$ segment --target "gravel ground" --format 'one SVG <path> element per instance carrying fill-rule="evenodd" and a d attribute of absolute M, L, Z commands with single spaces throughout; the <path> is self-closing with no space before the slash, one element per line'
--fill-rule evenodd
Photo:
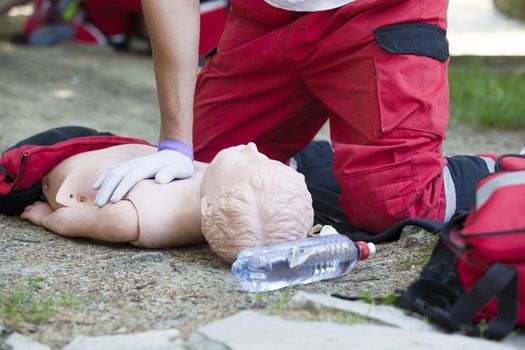
<path fill-rule="evenodd" d="M 14 217 L 0 216 L 0 296 L 32 293 L 30 302 L 34 304 L 44 303 L 48 306 L 40 315 L 42 320 L 30 321 L 4 317 L 4 325 L 9 330 L 15 330 L 58 349 L 79 334 L 90 335 L 118 334 L 175 327 L 185 336 L 200 326 L 243 309 L 259 308 L 282 301 L 287 293 L 280 292 L 264 295 L 257 295 L 241 292 L 229 272 L 229 267 L 216 258 L 207 246 L 159 250 L 144 250 L 125 245 L 112 245 L 90 241 L 62 238 Z M 5 40 L 0 42 L 0 149 L 37 132 L 53 127 L 76 124 L 156 141 L 159 125 L 151 58 L 139 55 L 117 54 L 106 48 L 81 46 L 69 44 L 51 48 L 31 48 L 12 45 Z M 406 285 L 417 276 L 432 247 L 433 238 L 428 234 L 409 229 L 403 239 L 398 242 L 380 245 L 376 258 L 357 266 L 355 272 L 340 279 L 295 288 L 292 292 L 298 290 L 315 293 L 338 293 L 357 296 L 369 291 L 373 296 L 384 296 Z M 477 130 L 465 126 L 453 125 L 444 150 L 449 153 L 506 152 L 519 150 L 523 141 L 522 132 L 490 130 Z M 325 138 L 328 130 L 324 129 L 318 137 Z"/>

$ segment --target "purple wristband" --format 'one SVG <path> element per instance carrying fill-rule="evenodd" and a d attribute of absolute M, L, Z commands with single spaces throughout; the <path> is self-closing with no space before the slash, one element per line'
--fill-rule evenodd
<path fill-rule="evenodd" d="M 175 140 L 163 140 L 159 142 L 158 151 L 167 150 L 177 151 L 178 152 L 189 157 L 193 162 L 194 158 L 193 149 L 188 145 L 182 142 Z"/>

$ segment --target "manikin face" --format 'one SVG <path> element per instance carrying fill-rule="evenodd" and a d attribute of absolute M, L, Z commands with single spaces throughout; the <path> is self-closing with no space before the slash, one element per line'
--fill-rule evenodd
<path fill-rule="evenodd" d="M 201 196 L 208 196 L 211 198 L 221 186 L 233 186 L 242 182 L 251 173 L 255 172 L 262 167 L 275 166 L 286 166 L 281 163 L 270 159 L 262 153 L 258 152 L 257 147 L 253 142 L 246 145 L 241 145 L 224 149 L 217 154 L 208 167 L 203 177 L 201 188 Z"/>

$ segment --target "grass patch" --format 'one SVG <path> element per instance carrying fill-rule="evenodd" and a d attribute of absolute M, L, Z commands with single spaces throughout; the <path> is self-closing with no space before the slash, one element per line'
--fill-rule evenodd
<path fill-rule="evenodd" d="M 409 250 L 401 260 L 394 262 L 394 267 L 404 270 L 407 270 L 413 268 L 423 268 L 430 258 L 431 252 L 415 252 Z"/>
<path fill-rule="evenodd" d="M 67 294 L 59 294 L 51 295 L 41 292 L 41 284 L 45 281 L 43 277 L 30 277 L 13 286 L 0 285 L 0 318 L 15 325 L 24 322 L 38 323 L 46 321 L 56 313 L 57 307 L 76 307 L 81 305 L 82 301 L 75 296 Z"/>
<path fill-rule="evenodd" d="M 62 294 L 58 296 L 58 298 L 61 305 L 65 307 L 77 307 L 81 305 L 82 303 L 82 301 L 77 297 L 72 295 Z"/>
<path fill-rule="evenodd" d="M 291 286 L 281 290 L 265 292 L 259 292 L 255 293 L 253 302 L 255 307 L 264 308 L 270 313 L 278 313 L 284 309 L 286 304 L 289 302 L 292 296 L 293 287 Z"/>
<path fill-rule="evenodd" d="M 398 260 L 393 263 L 394 267 L 401 270 L 408 270 L 414 268 L 422 269 L 428 262 L 432 254 L 432 253 L 440 238 L 440 236 L 436 234 L 432 234 L 427 240 L 423 242 L 418 244 L 417 246 L 409 247 L 403 251 L 403 256 Z"/>
<path fill-rule="evenodd" d="M 401 295 L 395 292 L 391 293 L 384 297 L 375 297 L 371 292 L 367 291 L 366 291 L 361 294 L 361 298 L 360 301 L 370 304 L 374 305 L 393 306 L 394 306 L 396 302 L 401 296 Z"/>
<path fill-rule="evenodd" d="M 449 70 L 451 121 L 456 122 L 465 122 L 477 126 L 490 128 L 495 127 L 504 129 L 525 128 L 525 68 L 519 66 L 509 69 L 485 64 L 479 59 L 472 59 L 465 63 L 458 64 L 450 63 Z"/>
<path fill-rule="evenodd" d="M 0 316 L 5 319 L 17 324 L 22 321 L 35 322 L 40 322 L 48 320 L 55 312 L 53 307 L 54 303 L 53 299 L 48 296 L 41 296 L 36 293 L 40 285 L 44 280 L 41 276 L 34 278 L 29 278 L 23 283 L 18 285 L 11 289 L 2 286 L 0 290 Z"/>
<path fill-rule="evenodd" d="M 319 308 L 321 309 L 284 309 L 277 313 L 270 313 L 281 317 L 288 320 L 313 321 L 327 321 L 342 324 L 348 324 L 353 325 L 353 324 L 376 323 L 363 316 L 339 310 Z"/>
<path fill-rule="evenodd" d="M 254 299 L 255 305 L 261 308 L 263 312 L 272 315 L 276 315 L 285 319 L 291 320 L 312 321 L 329 321 L 342 324 L 352 324 L 371 323 L 369 319 L 363 316 L 339 310 L 321 307 L 307 307 L 298 309 L 287 305 L 293 295 L 293 287 L 291 286 L 284 289 L 275 291 L 255 293 Z"/>

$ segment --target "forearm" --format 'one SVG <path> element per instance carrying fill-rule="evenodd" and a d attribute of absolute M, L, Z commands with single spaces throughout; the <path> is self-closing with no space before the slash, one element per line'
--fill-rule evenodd
<path fill-rule="evenodd" d="M 62 208 L 54 212 L 42 220 L 42 226 L 51 231 L 63 236 L 72 237 L 80 237 L 112 242 L 128 242 L 137 240 L 139 235 L 138 219 L 135 209 L 129 201 L 125 200 L 114 204 L 109 204 L 101 208 L 95 206 L 89 207 L 68 207 Z"/>
<path fill-rule="evenodd" d="M 192 130 L 193 124 L 193 107 L 197 70 L 199 27 L 199 2 L 195 0 L 142 0 L 144 15 L 151 40 L 158 97 L 161 116 L 161 124 L 160 141 L 169 140 L 176 140 L 176 142 L 165 142 L 159 152 L 122 163 L 105 172 L 94 184 L 93 188 L 99 191 L 95 200 L 97 206 L 102 207 L 110 201 L 116 204 L 140 180 L 154 177 L 158 183 L 167 183 L 175 179 L 185 179 L 193 174 Z"/>
<path fill-rule="evenodd" d="M 151 40 L 158 97 L 161 116 L 161 127 L 160 140 L 173 139 L 192 145 L 193 105 L 198 59 L 199 23 L 199 2 L 195 0 L 142 0 L 145 19 Z"/>

